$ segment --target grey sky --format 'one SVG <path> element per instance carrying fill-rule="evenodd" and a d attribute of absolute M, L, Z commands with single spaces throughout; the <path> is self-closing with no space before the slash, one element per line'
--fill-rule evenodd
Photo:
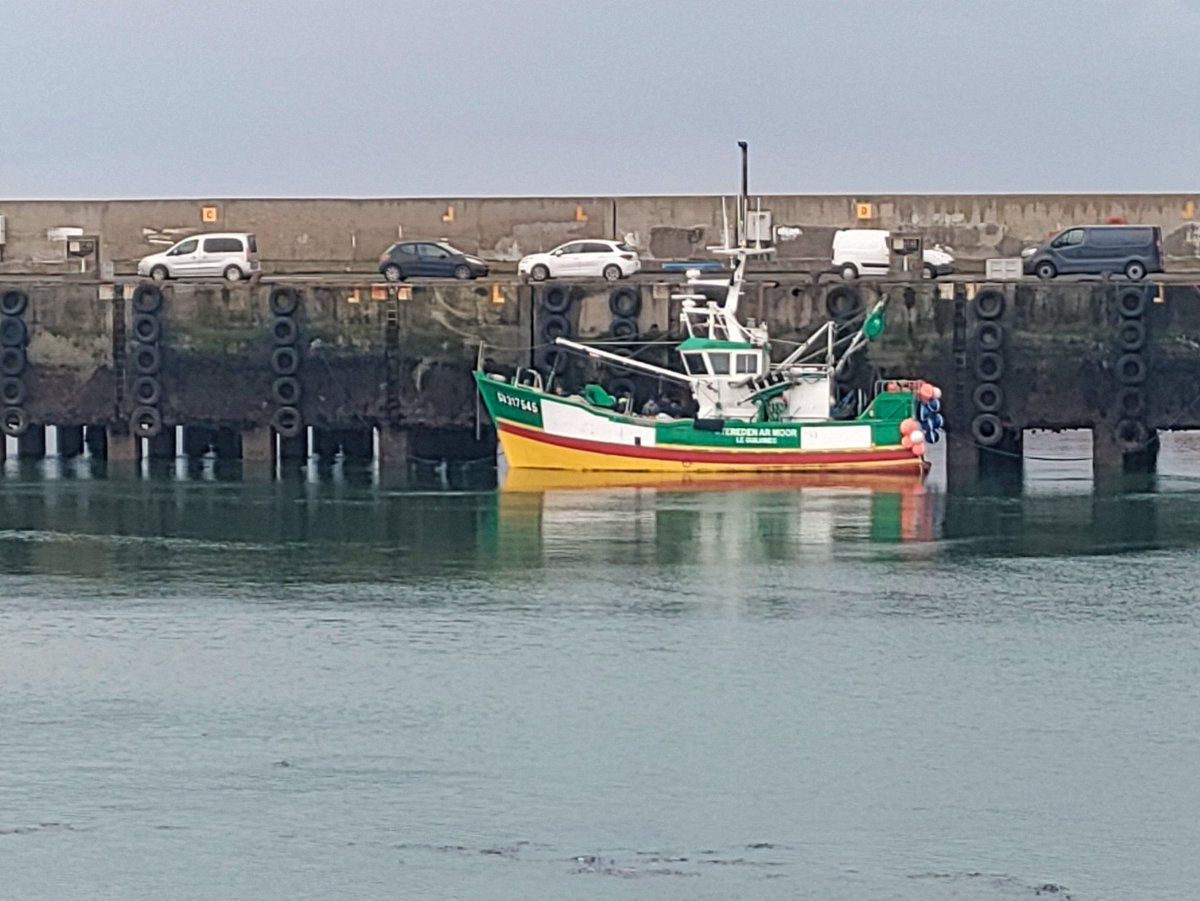
<path fill-rule="evenodd" d="M 758 193 L 1190 191 L 1196 189 L 1200 147 L 1195 51 L 1200 34 L 1200 4 L 1191 0 L 1077 0 L 1070 2 L 799 0 L 443 0 L 437 3 L 406 0 L 1 0 L 0 5 L 0 198 L 571 195 L 722 193 L 737 188 L 736 139 L 751 142 L 751 188 Z"/>

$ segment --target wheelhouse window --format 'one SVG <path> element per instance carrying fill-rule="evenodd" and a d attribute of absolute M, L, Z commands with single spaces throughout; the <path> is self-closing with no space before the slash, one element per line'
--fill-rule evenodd
<path fill-rule="evenodd" d="M 753 374 L 758 372 L 758 355 L 745 353 L 740 353 L 736 355 L 735 370 L 737 374 Z"/>
<path fill-rule="evenodd" d="M 690 375 L 705 375 L 707 371 L 705 367 L 702 354 L 694 352 L 690 352 L 681 354 L 685 370 Z"/>
<path fill-rule="evenodd" d="M 1084 237 L 1084 229 L 1072 229 L 1062 234 L 1053 242 L 1053 246 L 1058 247 L 1074 246 L 1083 243 Z"/>
<path fill-rule="evenodd" d="M 709 360 L 712 373 L 718 375 L 728 375 L 730 372 L 730 353 L 718 353 L 714 352 L 709 354 Z"/>

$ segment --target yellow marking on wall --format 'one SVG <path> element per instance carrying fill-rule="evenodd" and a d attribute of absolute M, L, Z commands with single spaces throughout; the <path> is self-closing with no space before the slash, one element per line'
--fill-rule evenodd
<path fill-rule="evenodd" d="M 866 202 L 856 202 L 855 207 L 855 217 L 859 220 L 866 220 L 874 218 L 874 208 L 872 203 Z"/>
<path fill-rule="evenodd" d="M 448 204 L 445 212 L 441 217 L 443 222 L 448 223 L 454 222 L 455 216 L 454 208 L 452 204 Z"/>
<path fill-rule="evenodd" d="M 506 297 L 499 282 L 493 282 L 491 285 L 491 292 L 490 299 L 493 304 L 501 304 L 505 303 Z"/>
<path fill-rule="evenodd" d="M 201 221 L 204 223 L 216 223 L 219 218 L 219 208 L 216 206 L 201 206 Z"/>
<path fill-rule="evenodd" d="M 407 301 L 411 300 L 412 290 L 410 285 L 400 285 L 395 288 L 396 294 L 396 299 L 399 301 Z"/>
<path fill-rule="evenodd" d="M 583 208 L 582 205 L 576 205 L 575 212 L 575 221 L 580 222 L 584 222 L 588 221 L 588 217 Z"/>
<path fill-rule="evenodd" d="M 388 299 L 388 289 L 386 285 L 371 285 L 371 301 L 383 301 Z"/>
<path fill-rule="evenodd" d="M 1193 200 L 1189 199 L 1184 206 L 1182 213 L 1183 218 L 1188 219 L 1194 218 L 1195 212 L 1195 205 Z"/>

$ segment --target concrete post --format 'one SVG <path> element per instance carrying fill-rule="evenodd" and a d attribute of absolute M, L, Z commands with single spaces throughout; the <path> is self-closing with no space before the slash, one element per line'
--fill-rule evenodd
<path fill-rule="evenodd" d="M 379 462 L 381 466 L 402 467 L 406 466 L 409 458 L 409 433 L 405 430 L 396 429 L 388 426 L 384 426 L 379 429 Z"/>
<path fill-rule="evenodd" d="M 273 463 L 275 458 L 275 433 L 270 427 L 261 426 L 242 430 L 241 437 L 242 460 L 247 463 Z"/>
<path fill-rule="evenodd" d="M 111 424 L 106 427 L 106 453 L 108 462 L 137 462 L 140 458 L 141 445 L 140 440 L 129 431 L 123 422 L 117 426 Z"/>

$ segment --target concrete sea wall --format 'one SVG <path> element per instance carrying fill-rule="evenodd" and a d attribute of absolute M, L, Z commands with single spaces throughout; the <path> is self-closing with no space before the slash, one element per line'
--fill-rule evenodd
<path fill-rule="evenodd" d="M 721 198 L 709 196 L 652 197 L 369 199 L 231 199 L 68 201 L 0 200 L 4 226 L 0 272 L 60 271 L 65 257 L 63 242 L 47 236 L 55 229 L 70 226 L 101 237 L 103 259 L 114 261 L 118 272 L 129 270 L 135 260 L 199 231 L 250 231 L 257 234 L 266 272 L 369 271 L 382 251 L 399 238 L 438 238 L 502 264 L 576 237 L 628 238 L 649 262 L 705 256 L 705 247 L 720 241 L 722 226 Z M 1018 253 L 1021 247 L 1068 225 L 1105 222 L 1109 217 L 1162 226 L 1166 256 L 1180 268 L 1200 268 L 1199 194 L 1151 195 L 887 195 L 839 196 L 793 195 L 763 196 L 762 210 L 770 213 L 778 263 L 805 268 L 828 259 L 834 230 L 854 226 L 919 228 L 929 241 L 948 245 L 965 264 Z"/>

